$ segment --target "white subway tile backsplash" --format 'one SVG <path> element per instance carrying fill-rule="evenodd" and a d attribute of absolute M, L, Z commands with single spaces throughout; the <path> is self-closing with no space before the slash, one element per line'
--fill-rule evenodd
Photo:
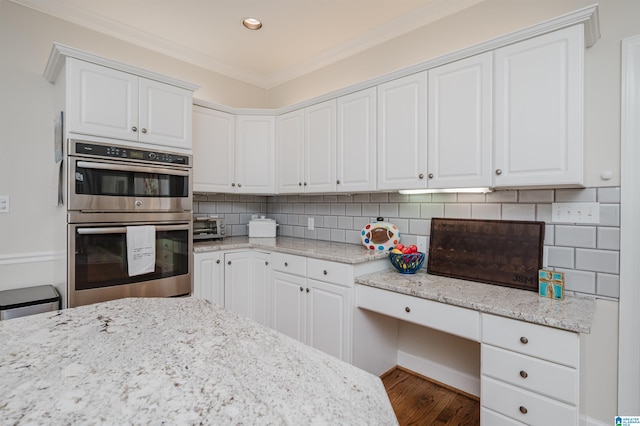
<path fill-rule="evenodd" d="M 600 204 L 600 226 L 611 226 L 620 227 L 620 204 Z"/>
<path fill-rule="evenodd" d="M 399 217 L 399 204 L 397 203 L 381 203 L 379 206 L 379 215 L 385 218 L 394 217 Z"/>
<path fill-rule="evenodd" d="M 502 220 L 514 220 L 531 221 L 535 220 L 536 214 L 536 204 L 503 204 L 502 209 Z"/>
<path fill-rule="evenodd" d="M 569 268 L 572 269 L 574 268 L 574 248 L 566 247 L 561 247 L 549 246 L 547 250 L 548 250 L 548 266 L 551 267 Z"/>
<path fill-rule="evenodd" d="M 416 203 L 403 203 L 399 205 L 399 212 L 398 217 L 405 218 L 415 218 L 420 217 L 420 204 Z"/>
<path fill-rule="evenodd" d="M 589 248 L 596 248 L 596 228 L 591 226 L 581 226 L 559 225 L 555 225 L 555 246 L 562 246 L 578 247 Z"/>
<path fill-rule="evenodd" d="M 445 204 L 445 213 L 444 217 L 449 218 L 462 218 L 467 219 L 471 218 L 471 204 Z"/>
<path fill-rule="evenodd" d="M 546 189 L 497 191 L 485 194 L 432 194 L 404 195 L 396 192 L 384 193 L 313 195 L 282 195 L 270 196 L 239 194 L 199 194 L 194 197 L 194 212 L 222 215 L 226 219 L 228 236 L 248 235 L 247 224 L 253 214 L 265 214 L 279 222 L 278 235 L 320 240 L 361 244 L 361 230 L 369 223 L 381 217 L 397 226 L 405 243 L 414 244 L 418 235 L 430 235 L 431 217 L 518 220 L 536 220 L 545 222 L 544 265 L 566 273 L 567 291 L 619 298 L 620 187 L 581 189 Z M 600 202 L 600 223 L 580 225 L 555 224 L 551 223 L 551 202 Z M 315 230 L 307 230 L 308 217 L 314 217 Z"/>
<path fill-rule="evenodd" d="M 501 217 L 501 204 L 471 204 L 471 218 L 476 219 L 495 220 L 499 220 Z"/>
<path fill-rule="evenodd" d="M 595 294 L 596 288 L 596 273 L 594 272 L 571 270 L 559 268 L 556 268 L 556 271 L 564 273 L 565 279 L 565 290 L 583 293 Z"/>
<path fill-rule="evenodd" d="M 620 228 L 612 227 L 598 227 L 597 232 L 597 249 L 616 250 L 620 250 Z"/>
<path fill-rule="evenodd" d="M 584 189 L 556 189 L 555 200 L 557 202 L 597 202 L 597 192 L 596 188 L 586 188 Z"/>
<path fill-rule="evenodd" d="M 581 270 L 619 274 L 619 252 L 615 251 L 584 249 L 576 248 L 576 263 L 575 268 Z"/>
<path fill-rule="evenodd" d="M 619 298 L 619 275 L 608 274 L 602 273 L 597 273 L 596 286 L 596 294 L 598 295 L 616 298 Z"/>
<path fill-rule="evenodd" d="M 517 202 L 518 196 L 518 192 L 516 191 L 508 190 L 504 191 L 500 190 L 500 191 L 491 192 L 486 194 L 486 202 L 491 203 L 513 203 Z"/>
<path fill-rule="evenodd" d="M 429 204 L 421 204 L 420 217 L 424 219 L 429 219 L 435 217 L 444 217 L 444 204 L 438 203 L 431 203 Z"/>

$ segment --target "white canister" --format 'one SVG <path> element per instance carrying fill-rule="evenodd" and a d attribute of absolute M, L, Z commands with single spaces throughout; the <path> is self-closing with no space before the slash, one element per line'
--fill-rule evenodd
<path fill-rule="evenodd" d="M 276 236 L 276 229 L 278 225 L 274 219 L 265 218 L 263 215 L 262 217 L 250 220 L 248 225 L 249 229 L 249 237 L 252 238 L 257 237 L 261 237 L 272 238 Z"/>

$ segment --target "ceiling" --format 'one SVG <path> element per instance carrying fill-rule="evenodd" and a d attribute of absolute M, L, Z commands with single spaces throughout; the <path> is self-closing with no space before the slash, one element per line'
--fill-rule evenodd
<path fill-rule="evenodd" d="M 10 0 L 17 3 L 198 66 L 265 88 L 270 88 L 469 7 L 485 0 Z M 254 17 L 263 21 L 263 28 L 257 32 L 244 29 L 241 20 L 247 17 Z"/>

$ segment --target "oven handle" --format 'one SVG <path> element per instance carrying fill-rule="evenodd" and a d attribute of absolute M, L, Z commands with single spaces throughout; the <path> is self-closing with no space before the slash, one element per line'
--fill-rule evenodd
<path fill-rule="evenodd" d="M 79 228 L 76 230 L 78 234 L 83 235 L 106 234 L 121 234 L 126 233 L 127 227 L 105 227 L 103 228 Z M 168 231 L 189 230 L 190 225 L 160 225 L 156 226 L 156 231 Z"/>
<path fill-rule="evenodd" d="M 77 167 L 93 169 L 112 170 L 120 171 L 137 172 L 157 174 L 164 174 L 180 176 L 189 176 L 189 171 L 153 167 L 149 167 L 129 165 L 121 165 L 106 163 L 100 163 L 84 161 L 79 161 L 76 163 Z"/>

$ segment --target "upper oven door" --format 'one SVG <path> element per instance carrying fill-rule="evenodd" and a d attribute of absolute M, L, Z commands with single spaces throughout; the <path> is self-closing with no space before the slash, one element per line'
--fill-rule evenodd
<path fill-rule="evenodd" d="M 77 157 L 69 157 L 69 211 L 97 212 L 174 212 L 191 211 L 192 199 L 190 188 L 191 168 L 173 167 L 149 166 L 123 161 L 95 160 Z"/>

